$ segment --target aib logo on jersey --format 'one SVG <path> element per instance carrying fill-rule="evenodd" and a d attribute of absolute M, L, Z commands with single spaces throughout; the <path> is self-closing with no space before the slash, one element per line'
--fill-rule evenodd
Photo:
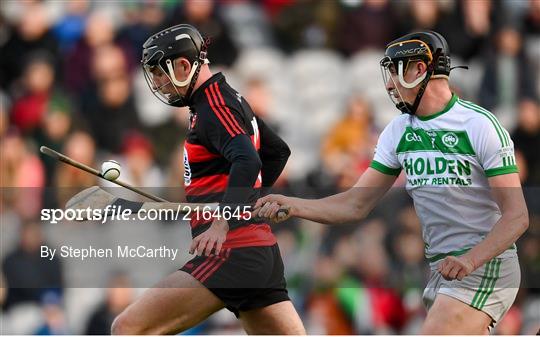
<path fill-rule="evenodd" d="M 452 132 L 447 132 L 449 133 L 445 133 L 442 137 L 442 140 L 443 144 L 450 148 L 451 148 L 455 147 L 458 143 L 459 139 L 456 134 Z"/>
<path fill-rule="evenodd" d="M 189 186 L 191 183 L 191 176 L 192 176 L 188 158 L 188 152 L 185 146 L 184 147 L 183 159 L 184 167 L 184 182 L 185 186 Z"/>

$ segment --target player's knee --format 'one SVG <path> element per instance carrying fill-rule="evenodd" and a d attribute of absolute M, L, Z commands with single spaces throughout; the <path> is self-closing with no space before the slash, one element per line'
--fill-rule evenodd
<path fill-rule="evenodd" d="M 461 314 L 455 308 L 450 305 L 446 305 L 443 301 L 436 301 L 433 306 L 428 312 L 426 319 L 422 325 L 421 334 L 428 335 L 432 335 L 443 334 L 448 333 L 449 329 L 451 329 L 453 325 L 458 323 Z"/>
<path fill-rule="evenodd" d="M 124 315 L 118 315 L 114 320 L 112 325 L 111 326 L 111 335 L 130 335 L 131 333 L 128 322 L 126 320 L 123 316 Z"/>
<path fill-rule="evenodd" d="M 428 319 L 423 323 L 420 334 L 425 335 L 439 335 L 448 333 L 447 330 L 448 326 L 444 320 L 428 320 Z"/>
<path fill-rule="evenodd" d="M 180 333 L 190 328 L 195 324 L 189 319 L 189 315 L 180 315 L 173 321 L 165 322 L 161 322 L 157 325 L 145 325 L 130 319 L 129 315 L 122 313 L 113 321 L 111 328 L 111 334 L 114 335 L 159 335 L 175 333 Z"/>
<path fill-rule="evenodd" d="M 169 332 L 163 331 L 162 331 L 158 334 L 170 333 L 170 331 L 172 331 L 177 334 L 189 329 L 196 325 L 197 321 L 199 320 L 195 320 L 188 314 L 182 314 L 177 317 L 174 322 L 171 322 L 170 330 Z"/>
<path fill-rule="evenodd" d="M 123 335 L 130 334 L 126 332 L 127 326 L 123 319 L 120 315 L 115 318 L 111 326 L 111 335 Z"/>
<path fill-rule="evenodd" d="M 435 335 L 448 334 L 456 328 L 455 322 L 460 321 L 454 316 L 450 314 L 442 317 L 434 315 L 429 315 L 422 326 L 421 333 L 423 335 Z"/>
<path fill-rule="evenodd" d="M 290 334 L 297 335 L 307 335 L 307 333 L 303 325 L 300 322 L 300 324 L 293 329 L 292 330 L 294 331 Z"/>
<path fill-rule="evenodd" d="M 421 333 L 431 335 L 454 333 L 460 332 L 467 334 L 467 333 L 482 334 L 487 328 L 483 326 L 490 323 L 484 321 L 483 314 L 471 308 L 466 304 L 453 299 L 442 296 L 438 298 L 431 309 L 429 310 L 428 315 L 422 327 Z"/>
<path fill-rule="evenodd" d="M 112 324 L 111 329 L 111 335 L 138 335 L 143 333 L 145 331 L 132 322 L 130 322 L 129 317 L 125 314 L 121 314 L 116 317 Z"/>

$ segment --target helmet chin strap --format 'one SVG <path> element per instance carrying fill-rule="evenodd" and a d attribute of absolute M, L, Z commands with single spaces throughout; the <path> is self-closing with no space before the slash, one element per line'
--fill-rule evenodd
<path fill-rule="evenodd" d="M 430 63 L 427 68 L 426 72 L 420 77 L 412 83 L 408 83 L 403 80 L 403 71 L 402 62 L 399 66 L 398 73 L 399 71 L 399 78 L 400 84 L 407 88 L 412 88 L 420 83 L 419 91 L 416 96 L 415 101 L 411 104 L 403 101 L 396 104 L 396 108 L 400 110 L 403 113 L 414 115 L 419 105 L 428 83 L 432 76 L 438 59 L 441 53 L 441 49 L 437 49 Z"/>
<path fill-rule="evenodd" d="M 180 107 L 187 106 L 195 85 L 197 81 L 199 74 L 203 64 L 208 64 L 209 62 L 206 57 L 207 53 L 206 51 L 207 47 L 206 43 L 205 43 L 199 55 L 198 60 L 194 61 L 193 66 L 186 80 L 182 81 L 178 81 L 175 76 L 174 72 L 174 68 L 170 59 L 166 59 L 166 64 L 172 81 L 174 85 L 181 87 L 189 86 L 184 96 L 179 98 L 172 102 L 170 102 L 171 105 Z"/>
<path fill-rule="evenodd" d="M 426 78 L 427 72 L 426 72 L 419 77 L 414 81 L 410 83 L 406 82 L 404 78 L 404 73 L 403 61 L 400 60 L 398 63 L 398 78 L 401 85 L 406 88 L 410 89 L 415 87 Z"/>
<path fill-rule="evenodd" d="M 174 85 L 181 87 L 183 87 L 191 83 L 192 78 L 196 71 L 199 65 L 199 61 L 195 61 L 191 70 L 187 78 L 183 81 L 179 81 L 177 80 L 174 72 L 174 68 L 170 59 L 166 59 L 166 65 L 170 75 L 170 77 Z"/>

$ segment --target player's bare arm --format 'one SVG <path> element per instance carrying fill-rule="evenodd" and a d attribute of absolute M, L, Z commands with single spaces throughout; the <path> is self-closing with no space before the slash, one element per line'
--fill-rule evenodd
<path fill-rule="evenodd" d="M 258 216 L 269 218 L 276 222 L 282 221 L 292 216 L 326 224 L 342 224 L 360 220 L 366 217 L 396 180 L 396 176 L 384 174 L 372 168 L 369 168 L 360 178 L 353 188 L 341 193 L 320 199 L 304 199 L 291 197 L 287 197 L 282 195 L 268 195 L 258 200 L 255 206 L 255 211 Z M 284 216 L 281 215 L 280 209 L 284 209 L 288 210 L 288 214 Z"/>
<path fill-rule="evenodd" d="M 444 278 L 449 280 L 454 279 L 462 280 L 466 276 L 495 257 L 499 255 L 507 249 L 527 230 L 529 222 L 527 208 L 522 191 L 518 173 L 509 174 L 496 176 L 489 178 L 489 182 L 493 196 L 501 210 L 502 216 L 484 240 L 479 243 L 468 252 L 460 257 L 449 256 L 442 261 L 438 268 Z"/>

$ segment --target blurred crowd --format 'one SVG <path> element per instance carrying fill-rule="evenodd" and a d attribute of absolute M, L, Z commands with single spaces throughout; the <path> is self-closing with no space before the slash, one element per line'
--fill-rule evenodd
<path fill-rule="evenodd" d="M 61 207 L 75 192 L 95 184 L 110 186 L 93 176 L 38 154 L 40 145 L 47 146 L 95 168 L 105 159 L 117 159 L 123 167 L 122 179 L 173 200 L 182 200 L 183 166 L 181 161 L 189 111 L 160 104 L 147 87 L 140 69 L 141 46 L 149 35 L 177 23 L 191 23 L 210 39 L 209 56 L 212 72 L 222 71 L 231 85 L 239 90 L 255 111 L 289 143 L 293 154 L 275 189 L 280 192 L 305 197 L 319 197 L 351 187 L 370 163 L 378 134 L 398 112 L 387 97 L 378 68 L 386 43 L 414 29 L 433 29 L 444 35 L 450 44 L 453 65 L 469 65 L 469 70 L 453 70 L 450 85 L 458 95 L 491 110 L 511 133 L 531 216 L 530 230 L 517 242 L 522 266 L 522 288 L 513 307 L 495 331 L 502 334 L 537 333 L 540 321 L 540 0 L 234 0 L 220 1 L 186 0 L 63 1 L 9 0 L 0 3 L 0 201 L 2 274 L 0 294 L 2 333 L 69 334 L 108 334 L 111 320 L 137 296 L 128 272 L 110 273 L 107 286 L 100 289 L 73 289 L 66 280 L 70 271 L 55 260 L 45 264 L 37 258 L 39 246 L 48 240 L 45 234 L 52 224 L 40 223 L 38 214 L 43 207 Z M 420 297 L 429 271 L 423 253 L 420 225 L 400 179 L 383 204 L 364 222 L 336 229 L 305 221 L 292 220 L 274 227 L 286 266 L 290 295 L 311 334 L 370 334 L 417 333 L 425 314 Z M 189 333 L 240 333 L 240 328 L 233 316 L 223 311 Z M 36 281 L 45 279 L 54 287 L 36 287 Z"/>

